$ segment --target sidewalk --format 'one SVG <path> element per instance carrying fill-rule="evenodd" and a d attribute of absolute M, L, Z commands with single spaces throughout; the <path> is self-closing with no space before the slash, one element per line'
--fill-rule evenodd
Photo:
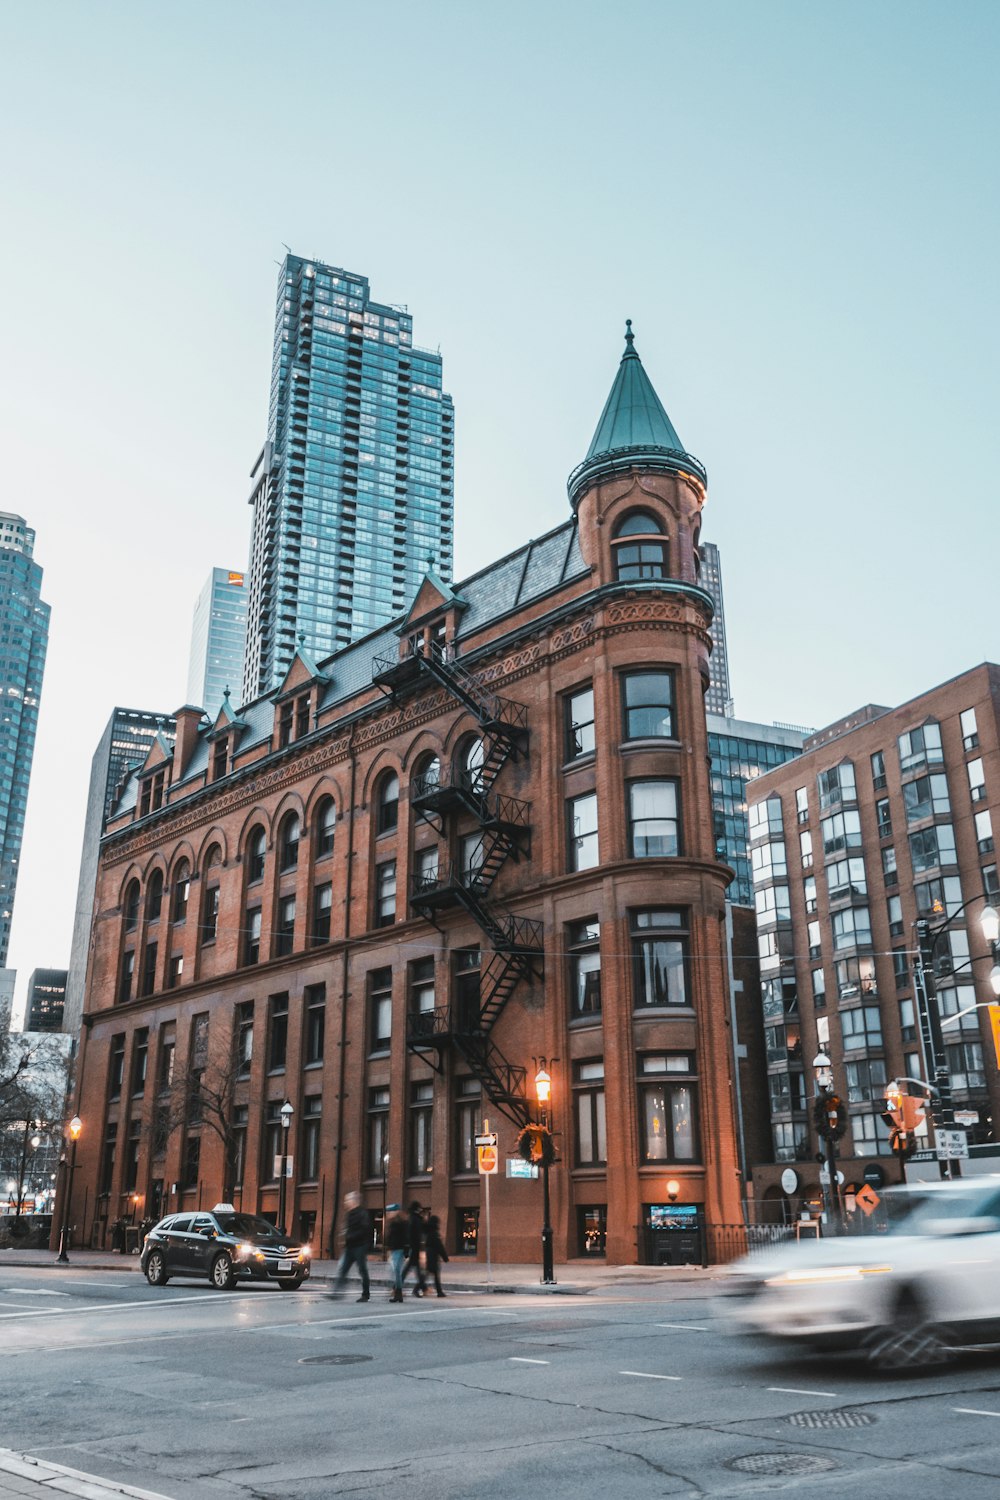
<path fill-rule="evenodd" d="M 455 1258 L 442 1268 L 442 1282 L 446 1290 L 456 1292 L 586 1295 L 592 1292 L 632 1286 L 659 1286 L 665 1290 L 682 1283 L 717 1281 L 726 1274 L 725 1266 L 697 1267 L 610 1266 L 598 1261 L 576 1260 L 555 1266 L 556 1284 L 547 1287 L 541 1283 L 539 1265 L 493 1265 L 488 1285 L 485 1262 Z M 140 1272 L 139 1256 L 80 1248 L 69 1251 L 70 1266 L 58 1265 L 55 1252 L 44 1250 L 0 1250 L 0 1274 L 7 1267 L 50 1268 L 57 1273 L 73 1270 L 110 1270 Z M 337 1262 L 319 1258 L 312 1263 L 311 1281 L 331 1283 L 336 1273 Z M 380 1259 L 372 1258 L 368 1264 L 373 1287 L 389 1287 L 390 1281 L 389 1266 Z M 348 1290 L 360 1284 L 355 1270 L 351 1271 L 347 1284 Z"/>
<path fill-rule="evenodd" d="M 0 1448 L 0 1500 L 51 1500 L 62 1495 L 76 1496 L 81 1500 L 121 1500 L 124 1496 L 134 1500 L 170 1500 L 159 1493 L 91 1475 L 75 1469 L 45 1461 L 5 1448 Z"/>

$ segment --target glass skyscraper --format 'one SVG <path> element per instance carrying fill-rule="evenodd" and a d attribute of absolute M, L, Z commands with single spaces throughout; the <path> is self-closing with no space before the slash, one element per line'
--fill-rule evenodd
<path fill-rule="evenodd" d="M 41 601 L 42 569 L 33 559 L 35 533 L 19 515 L 0 511 L 0 741 L 0 968 L 6 963 L 43 675 L 48 641 L 50 607 Z"/>
<path fill-rule="evenodd" d="M 715 608 L 710 631 L 713 647 L 710 660 L 710 684 L 705 697 L 706 711 L 721 715 L 732 715 L 732 699 L 730 683 L 720 556 L 718 546 L 709 542 L 700 542 L 701 566 L 698 582 L 711 596 Z"/>
<path fill-rule="evenodd" d="M 289 253 L 279 275 L 267 441 L 252 471 L 253 520 L 247 638 L 242 700 L 247 702 L 279 685 L 301 637 L 310 654 L 319 660 L 400 614 L 410 602 L 429 566 L 443 582 L 451 582 L 453 565 L 454 416 L 451 398 L 442 391 L 442 356 L 412 346 L 412 318 L 403 308 L 372 302 L 366 277 Z"/>
<path fill-rule="evenodd" d="M 246 636 L 247 594 L 245 575 L 241 572 L 214 567 L 196 602 L 194 611 L 187 691 L 187 703 L 204 707 L 213 718 L 221 705 L 226 688 L 231 688 L 234 699 L 240 697 Z"/>
<path fill-rule="evenodd" d="M 735 877 L 727 892 L 727 900 L 738 905 L 753 906 L 754 891 L 750 857 L 747 806 L 747 785 L 759 776 L 801 754 L 804 736 L 811 731 L 777 724 L 769 725 L 719 716 L 710 712 L 707 716 L 709 753 L 711 762 L 711 790 L 717 855 L 734 869 Z"/>

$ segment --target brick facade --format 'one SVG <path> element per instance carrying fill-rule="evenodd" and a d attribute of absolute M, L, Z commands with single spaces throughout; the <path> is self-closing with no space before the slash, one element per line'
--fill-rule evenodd
<path fill-rule="evenodd" d="M 197 709 L 180 710 L 173 753 L 156 746 L 101 845 L 77 1104 L 83 1123 L 74 1193 L 80 1233 L 99 1240 L 135 1200 L 136 1216 L 212 1204 L 226 1189 L 247 1209 L 275 1213 L 273 1113 L 286 1097 L 293 1105 L 288 1221 L 326 1248 L 336 1236 L 336 1210 L 346 1190 L 359 1187 L 376 1218 L 389 1201 L 421 1200 L 441 1217 L 451 1251 L 473 1248 L 482 1185 L 466 1154 L 470 1119 L 500 1130 L 501 1168 L 530 1116 L 534 1058 L 554 1059 L 552 1121 L 560 1160 L 551 1175 L 556 1261 L 605 1245 L 609 1262 L 632 1263 L 646 1257 L 648 1205 L 666 1203 L 671 1180 L 682 1204 L 698 1204 L 706 1230 L 740 1221 L 725 934 L 726 867 L 715 858 L 704 704 L 711 604 L 697 583 L 697 539 L 704 488 L 696 472 L 647 472 L 639 461 L 578 490 L 575 519 L 454 590 L 428 577 L 404 622 L 317 665 L 301 650 L 281 691 L 209 726 Z M 492 1183 L 492 1254 L 509 1263 L 538 1257 L 541 1184 L 498 1176 Z M 669 576 L 649 581 L 618 578 L 616 533 L 634 512 L 654 517 L 669 547 Z M 176 1110 L 177 1080 L 198 1075 L 207 1094 L 227 1076 L 237 1168 L 225 1171 L 223 1140 L 204 1109 Z M 672 674 L 669 732 L 627 712 L 624 680 L 641 668 Z M 581 1007 L 570 983 L 579 923 L 599 921 L 600 1001 Z M 567 738 L 567 698 L 593 687 L 593 746 L 576 753 Z M 597 862 L 591 865 L 586 828 L 570 833 L 568 801 L 597 795 Z M 375 1034 L 382 975 L 391 970 L 391 1036 Z M 678 853 L 662 814 L 665 782 L 676 787 Z M 635 954 L 651 934 L 636 914 L 654 913 L 655 961 L 644 969 Z M 252 1018 L 249 1066 L 230 1068 L 238 1036 Z M 395 910 L 389 915 L 387 867 L 395 862 Z M 317 1047 L 319 997 L 325 1003 L 322 1043 Z M 287 828 L 299 820 L 294 860 Z"/>

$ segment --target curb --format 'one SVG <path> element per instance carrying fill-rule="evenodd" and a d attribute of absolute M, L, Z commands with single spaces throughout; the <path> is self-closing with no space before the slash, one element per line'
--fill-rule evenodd
<path fill-rule="evenodd" d="M 9 1474 L 21 1479 L 35 1481 L 46 1493 L 75 1495 L 90 1500 L 126 1496 L 133 1500 L 171 1500 L 163 1494 L 112 1480 L 107 1480 L 70 1467 L 39 1459 L 27 1454 L 0 1447 L 0 1475 Z"/>

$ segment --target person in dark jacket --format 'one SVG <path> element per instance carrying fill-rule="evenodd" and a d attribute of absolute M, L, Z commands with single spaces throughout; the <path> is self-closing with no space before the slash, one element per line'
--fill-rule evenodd
<path fill-rule="evenodd" d="M 425 1233 L 425 1250 L 426 1272 L 428 1278 L 433 1278 L 437 1296 L 442 1297 L 446 1296 L 441 1287 L 440 1272 L 440 1264 L 442 1260 L 447 1262 L 449 1257 L 440 1233 L 440 1221 L 437 1215 L 430 1215 L 427 1221 Z"/>
<path fill-rule="evenodd" d="M 421 1206 L 416 1200 L 409 1205 L 408 1233 L 408 1246 L 409 1254 L 402 1273 L 403 1283 L 411 1267 L 416 1271 L 417 1283 L 413 1290 L 413 1296 L 422 1297 L 426 1289 L 426 1282 L 421 1263 L 420 1256 L 424 1241 L 425 1225 Z"/>
<path fill-rule="evenodd" d="M 362 1281 L 362 1293 L 358 1300 L 366 1303 L 370 1296 L 370 1282 L 367 1264 L 367 1255 L 371 1240 L 371 1223 L 369 1214 L 363 1206 L 360 1194 L 356 1192 L 348 1192 L 345 1197 L 346 1219 L 342 1232 L 344 1249 L 330 1296 L 335 1298 L 340 1296 L 348 1272 L 352 1264 L 357 1265 Z"/>
<path fill-rule="evenodd" d="M 398 1204 L 387 1204 L 387 1210 L 392 1216 L 388 1221 L 385 1232 L 385 1244 L 390 1256 L 394 1283 L 390 1301 L 394 1303 L 403 1303 L 402 1285 L 403 1271 L 409 1239 L 409 1230 L 407 1217 Z"/>

